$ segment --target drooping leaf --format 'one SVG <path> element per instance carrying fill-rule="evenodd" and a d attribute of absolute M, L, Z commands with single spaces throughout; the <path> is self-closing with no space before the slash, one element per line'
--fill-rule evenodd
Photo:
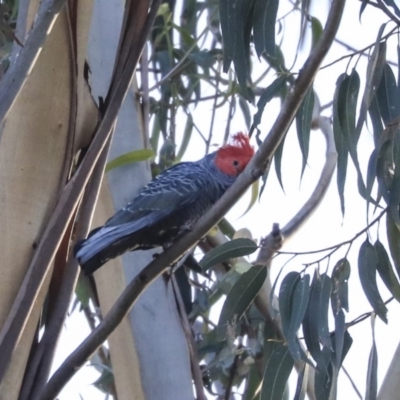
<path fill-rule="evenodd" d="M 137 150 L 126 153 L 118 157 L 107 163 L 105 171 L 107 172 L 119 167 L 138 162 L 147 160 L 156 156 L 152 149 L 140 149 L 142 150 Z"/>
<path fill-rule="evenodd" d="M 372 345 L 369 357 L 368 365 L 365 400 L 376 400 L 377 396 L 377 377 L 378 361 L 378 357 L 376 345 L 375 340 L 375 317 L 371 315 L 372 344 Z"/>
<path fill-rule="evenodd" d="M 386 286 L 391 293 L 396 299 L 396 300 L 400 302 L 400 285 L 393 270 L 393 268 L 385 248 L 379 240 L 377 240 L 374 245 L 376 253 L 378 258 L 378 262 L 377 269 L 380 276 Z"/>
<path fill-rule="evenodd" d="M 241 109 L 245 122 L 247 128 L 249 131 L 251 124 L 251 114 L 250 109 L 248 103 L 243 96 L 239 95 L 239 105 Z"/>
<path fill-rule="evenodd" d="M 250 367 L 250 371 L 249 372 L 245 390 L 243 400 L 259 400 L 259 389 L 261 385 L 261 379 L 256 365 L 253 363 Z"/>
<path fill-rule="evenodd" d="M 379 261 L 374 246 L 367 240 L 361 245 L 358 260 L 359 277 L 365 294 L 369 302 L 377 315 L 387 324 L 387 309 L 379 293 L 376 278 L 376 273 Z"/>
<path fill-rule="evenodd" d="M 389 245 L 390 253 L 394 262 L 397 272 L 397 276 L 400 276 L 400 232 L 392 219 L 391 214 L 387 212 L 386 218 L 386 222 L 387 236 Z"/>
<path fill-rule="evenodd" d="M 315 17 L 311 17 L 311 22 L 312 40 L 312 44 L 311 49 L 314 49 L 320 38 L 323 32 L 323 28 L 321 22 Z"/>
<path fill-rule="evenodd" d="M 261 122 L 261 120 L 266 104 L 279 94 L 286 83 L 287 77 L 283 75 L 279 77 L 263 91 L 257 103 L 257 111 L 253 118 L 253 122 L 249 132 L 249 136 L 251 136 L 254 130 Z"/>
<path fill-rule="evenodd" d="M 356 112 L 357 102 L 360 84 L 360 79 L 357 71 L 353 69 L 351 75 L 341 75 L 337 82 L 337 97 L 335 93 L 334 103 L 336 103 L 337 114 L 334 109 L 334 120 L 336 115 L 338 122 L 334 126 L 335 143 L 337 137 L 342 136 L 343 143 L 336 143 L 342 146 L 342 150 L 347 150 L 351 157 L 357 172 L 357 177 L 358 191 L 363 198 L 366 198 L 366 190 L 361 169 L 359 164 L 357 152 L 357 144 L 358 140 L 355 123 L 356 119 Z M 345 174 L 344 169 L 342 165 L 340 180 L 338 175 L 338 188 L 341 195 L 342 213 L 344 209 L 344 197 L 343 193 L 344 185 L 343 175 Z M 335 132 L 338 128 L 340 125 L 340 131 Z M 338 173 L 339 171 L 339 161 L 338 163 Z M 338 158 L 343 157 L 338 155 Z"/>
<path fill-rule="evenodd" d="M 367 192 L 367 198 L 369 199 L 371 196 L 372 191 L 374 183 L 376 178 L 377 164 L 378 154 L 377 149 L 374 149 L 371 154 L 368 164 L 367 173 L 367 184 L 366 188 Z M 368 208 L 370 203 L 370 202 L 368 201 L 367 206 Z M 369 208 L 366 210 L 368 211 Z"/>
<path fill-rule="evenodd" d="M 317 319 L 318 317 L 318 334 L 320 342 L 327 348 L 331 348 L 331 341 L 329 332 L 328 319 L 328 314 L 329 302 L 332 290 L 332 285 L 331 278 L 327 274 L 323 274 L 319 276 L 320 284 L 319 291 L 317 292 L 319 301 Z"/>
<path fill-rule="evenodd" d="M 284 192 L 284 189 L 282 177 L 282 168 L 281 170 L 282 162 L 283 150 L 286 138 L 285 134 L 275 152 L 274 156 L 274 160 L 275 170 L 279 184 Z"/>
<path fill-rule="evenodd" d="M 367 112 L 375 95 L 378 85 L 381 79 L 386 59 L 386 42 L 381 42 L 381 37 L 387 24 L 383 24 L 380 28 L 378 33 L 373 52 L 369 60 L 367 68 L 366 82 L 359 115 L 356 128 L 356 144 L 367 116 Z"/>
<path fill-rule="evenodd" d="M 181 145 L 176 157 L 176 160 L 179 161 L 181 160 L 183 156 L 187 149 L 192 133 L 194 124 L 193 123 L 193 118 L 191 114 L 188 114 L 183 137 Z"/>
<path fill-rule="evenodd" d="M 305 275 L 302 279 L 297 272 L 291 272 L 283 279 L 280 290 L 279 297 L 279 306 L 281 314 L 282 325 L 282 329 L 289 346 L 290 353 L 291 353 L 294 360 L 300 360 L 302 355 L 297 337 L 297 333 L 299 329 L 307 308 L 310 290 L 309 281 L 311 276 Z"/>
<path fill-rule="evenodd" d="M 303 331 L 305 340 L 307 347 L 314 359 L 321 368 L 324 364 L 327 368 L 326 362 L 330 362 L 321 355 L 320 343 L 324 345 L 327 349 L 332 349 L 328 323 L 328 315 L 329 301 L 332 289 L 331 278 L 325 274 L 319 275 L 316 270 L 312 281 L 309 301 L 306 314 L 303 323 Z"/>
<path fill-rule="evenodd" d="M 259 192 L 259 180 L 256 180 L 251 186 L 251 196 L 249 204 L 247 208 L 243 214 L 241 215 L 243 216 L 253 207 L 257 200 Z"/>
<path fill-rule="evenodd" d="M 263 285 L 267 275 L 267 269 L 263 266 L 253 266 L 251 269 L 242 275 L 229 292 L 222 308 L 218 324 L 217 338 L 220 340 L 224 340 L 226 333 L 227 324 L 231 322 L 233 318 L 240 319 L 243 314 L 251 304 Z"/>
<path fill-rule="evenodd" d="M 104 367 L 100 376 L 94 383 L 93 381 L 93 386 L 95 387 L 102 392 L 108 394 L 112 392 L 112 388 L 114 384 L 114 376 L 113 372 L 110 368 L 106 367 Z"/>
<path fill-rule="evenodd" d="M 321 352 L 321 359 L 323 360 L 321 364 L 317 364 L 315 375 L 315 382 L 314 386 L 315 390 L 315 395 L 318 400 L 328 400 L 330 395 L 333 375 L 332 366 L 330 361 L 332 356 L 332 351 L 324 346 Z"/>
<path fill-rule="evenodd" d="M 371 102 L 369 109 L 369 115 L 371 120 L 373 131 L 374 137 L 375 147 L 378 147 L 379 143 L 379 139 L 384 129 L 384 128 L 380 114 L 379 108 L 376 96 L 375 95 Z"/>
<path fill-rule="evenodd" d="M 314 105 L 314 92 L 312 87 L 310 87 L 305 96 L 300 107 L 299 108 L 296 115 L 296 125 L 298 138 L 303 158 L 301 176 L 303 175 L 305 167 L 307 163 L 309 148 L 310 135 L 312 120 Z"/>
<path fill-rule="evenodd" d="M 304 400 L 307 392 L 308 377 L 308 373 L 310 368 L 309 364 L 304 362 L 301 367 L 298 373 L 298 377 L 295 395 L 294 394 L 293 400 Z"/>
<path fill-rule="evenodd" d="M 275 58 L 275 25 L 279 3 L 279 0 L 255 0 L 253 20 L 254 38 L 254 44 L 258 57 L 260 57 L 264 54 L 269 57 Z"/>
<path fill-rule="evenodd" d="M 345 326 L 345 318 L 344 313 L 341 308 L 335 316 L 335 330 L 334 335 L 332 339 L 335 355 L 335 362 L 336 372 L 340 369 L 342 362 L 343 358 L 342 357 L 344 344 Z"/>
<path fill-rule="evenodd" d="M 392 219 L 398 228 L 400 230 L 400 217 L 399 213 L 400 193 L 400 149 L 397 148 L 396 151 L 394 163 L 394 173 L 391 182 L 389 194 L 389 203 L 388 203 L 390 214 L 391 212 Z M 389 173 L 392 171 L 388 171 Z"/>
<path fill-rule="evenodd" d="M 400 100 L 398 97 L 398 91 L 395 77 L 393 72 L 390 66 L 386 62 L 383 72 L 381 80 L 377 89 L 376 96 L 380 114 L 386 126 L 387 126 L 393 121 L 400 116 Z"/>
<path fill-rule="evenodd" d="M 235 67 L 235 71 L 244 97 L 251 101 L 253 96 L 251 91 L 247 84 L 250 80 L 250 63 L 249 54 L 251 21 L 253 10 L 253 2 L 246 0 L 238 0 L 234 1 L 228 0 L 219 0 L 220 13 L 224 55 L 223 70 L 227 72 L 232 61 Z"/>
<path fill-rule="evenodd" d="M 258 247 L 253 240 L 249 239 L 239 238 L 241 239 L 235 239 L 225 243 L 213 249 L 207 253 L 199 263 L 203 270 L 204 271 L 215 265 L 219 263 L 224 262 L 230 259 L 244 256 L 249 255 L 255 252 L 258 248 Z"/>
<path fill-rule="evenodd" d="M 332 310 L 334 315 L 338 314 L 343 307 L 347 312 L 349 311 L 348 298 L 348 280 L 350 276 L 350 265 L 347 259 L 342 259 L 337 262 L 334 268 L 332 274 L 332 287 L 331 300 Z"/>
<path fill-rule="evenodd" d="M 300 273 L 292 271 L 287 274 L 282 281 L 280 288 L 279 295 L 279 307 L 281 318 L 282 330 L 286 337 L 289 330 L 291 315 L 292 300 L 294 291 L 297 283 L 301 278 Z"/>
<path fill-rule="evenodd" d="M 342 215 L 344 216 L 345 210 L 345 205 L 344 190 L 346 178 L 347 171 L 348 155 L 348 149 L 345 140 L 343 132 L 341 126 L 339 115 L 339 93 L 341 84 L 347 75 L 343 74 L 338 78 L 336 85 L 336 89 L 334 97 L 333 108 L 333 127 L 334 137 L 336 148 L 338 154 L 337 163 L 337 183 L 338 191 L 340 199 Z"/>
<path fill-rule="evenodd" d="M 379 197 L 383 197 L 386 203 L 389 204 L 390 190 L 392 184 L 393 174 L 392 176 L 393 160 L 393 140 L 388 139 L 380 146 L 377 158 L 376 165 L 376 175 L 378 183 L 379 193 Z"/>
<path fill-rule="evenodd" d="M 294 363 L 287 346 L 279 343 L 275 348 L 268 360 L 264 373 L 261 391 L 260 400 L 278 400 L 282 399 L 290 373 L 291 373 Z"/>

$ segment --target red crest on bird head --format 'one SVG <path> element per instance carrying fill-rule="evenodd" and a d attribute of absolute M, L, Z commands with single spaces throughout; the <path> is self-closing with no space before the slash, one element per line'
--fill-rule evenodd
<path fill-rule="evenodd" d="M 215 161 L 216 166 L 224 173 L 228 175 L 235 176 L 239 175 L 244 169 L 254 154 L 254 150 L 249 141 L 249 137 L 245 134 L 240 132 L 233 136 L 233 143 L 225 145 L 218 150 L 216 154 Z"/>

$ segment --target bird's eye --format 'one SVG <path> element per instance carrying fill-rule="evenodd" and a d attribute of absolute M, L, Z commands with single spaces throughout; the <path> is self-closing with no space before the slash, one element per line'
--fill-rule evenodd
<path fill-rule="evenodd" d="M 239 165 L 239 161 L 237 160 L 233 160 L 233 165 L 234 167 L 238 167 Z"/>

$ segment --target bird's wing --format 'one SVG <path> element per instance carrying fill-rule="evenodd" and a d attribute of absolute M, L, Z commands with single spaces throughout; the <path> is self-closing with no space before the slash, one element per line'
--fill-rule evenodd
<path fill-rule="evenodd" d="M 168 169 L 148 184 L 132 202 L 118 212 L 106 222 L 105 226 L 115 226 L 127 223 L 133 223 L 138 225 L 135 230 L 142 228 L 144 223 L 150 225 L 182 206 L 193 203 L 198 197 L 203 189 L 206 185 L 204 175 L 198 163 L 187 162 L 176 165 Z"/>

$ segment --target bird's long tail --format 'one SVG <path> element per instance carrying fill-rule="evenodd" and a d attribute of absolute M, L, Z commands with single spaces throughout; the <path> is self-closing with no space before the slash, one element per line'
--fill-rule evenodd
<path fill-rule="evenodd" d="M 132 224 L 124 224 L 116 226 L 105 226 L 93 231 L 87 239 L 77 242 L 74 248 L 74 255 L 79 262 L 84 273 L 87 275 L 91 274 L 99 268 L 106 262 L 111 259 L 116 257 L 121 254 L 129 248 L 130 243 L 134 243 L 134 239 L 132 236 Z"/>

